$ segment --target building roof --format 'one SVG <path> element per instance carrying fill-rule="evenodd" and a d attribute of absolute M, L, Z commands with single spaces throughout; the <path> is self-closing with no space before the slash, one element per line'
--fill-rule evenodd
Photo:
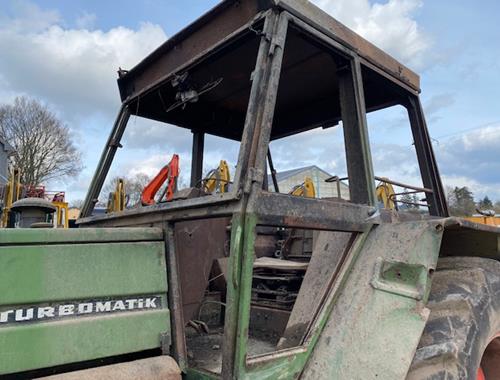
<path fill-rule="evenodd" d="M 4 151 L 8 153 L 9 155 L 15 153 L 15 149 L 0 135 L 0 148 Z"/>
<path fill-rule="evenodd" d="M 332 175 L 326 171 L 315 165 L 311 165 L 309 166 L 303 167 L 289 170 L 276 173 L 276 177 L 278 182 L 280 182 L 296 175 L 302 173 L 314 170 L 317 170 L 323 173 L 328 177 L 332 177 Z M 271 183 L 272 179 L 271 175 L 268 175 L 268 181 Z M 345 184 L 341 182 L 341 184 L 345 185 Z"/>

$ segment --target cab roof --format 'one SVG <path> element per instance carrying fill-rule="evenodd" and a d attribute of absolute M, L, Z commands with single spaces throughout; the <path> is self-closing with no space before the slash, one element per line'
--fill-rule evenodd
<path fill-rule="evenodd" d="M 363 65 L 366 106 L 368 111 L 399 103 L 402 90 L 417 94 L 420 90 L 419 76 L 399 62 L 306 0 L 224 0 L 211 10 L 169 39 L 129 71 L 121 71 L 118 84 L 122 101 L 128 103 L 132 114 L 237 140 L 241 137 L 251 85 L 251 76 L 255 66 L 260 37 L 256 31 L 268 11 L 287 12 L 316 30 L 325 34 L 359 56 Z M 336 73 L 336 61 L 330 52 L 297 27 L 289 28 L 286 44 L 272 136 L 274 139 L 316 127 L 328 127 L 336 124 L 340 119 Z M 189 73 L 184 85 L 201 93 L 197 101 L 178 105 L 179 87 L 173 88 L 172 79 L 184 73 Z"/>

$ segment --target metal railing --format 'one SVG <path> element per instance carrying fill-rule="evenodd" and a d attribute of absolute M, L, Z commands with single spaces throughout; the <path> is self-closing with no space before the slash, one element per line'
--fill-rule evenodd
<path fill-rule="evenodd" d="M 425 207 L 429 207 L 428 203 L 423 203 L 397 199 L 398 196 L 403 195 L 416 194 L 420 193 L 429 194 L 433 193 L 433 190 L 428 188 L 411 185 L 396 181 L 394 181 L 384 177 L 374 176 L 374 179 L 379 181 L 383 183 L 390 184 L 399 187 L 412 190 L 413 191 L 406 191 L 399 193 L 390 194 L 390 198 L 393 202 L 398 203 L 409 204 L 417 206 Z M 341 182 L 350 179 L 347 177 L 332 176 L 332 177 L 326 179 L 325 182 L 332 183 L 336 182 L 337 190 L 337 194 L 340 199 L 341 197 Z"/>

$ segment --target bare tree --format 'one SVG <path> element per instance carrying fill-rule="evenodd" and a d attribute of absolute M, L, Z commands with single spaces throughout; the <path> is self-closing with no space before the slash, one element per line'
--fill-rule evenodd
<path fill-rule="evenodd" d="M 81 209 L 83 205 L 84 201 L 83 199 L 79 199 L 72 201 L 69 206 L 71 207 L 69 208 L 74 208 Z"/>
<path fill-rule="evenodd" d="M 498 215 L 499 213 L 500 215 L 500 201 L 496 201 L 494 205 L 494 209 Z"/>
<path fill-rule="evenodd" d="M 106 203 L 110 193 L 115 191 L 117 182 L 119 178 L 121 178 L 124 180 L 125 188 L 125 192 L 128 198 L 127 207 L 130 208 L 136 206 L 140 203 L 141 197 L 142 192 L 147 184 L 152 180 L 147 174 L 139 173 L 131 177 L 116 177 L 109 180 L 103 189 L 101 198 L 106 198 Z M 104 202 L 104 199 L 101 200 Z"/>
<path fill-rule="evenodd" d="M 14 100 L 14 105 L 0 105 L 0 134 L 13 146 L 16 151 L 14 162 L 21 171 L 22 180 L 23 184 L 36 186 L 51 179 L 77 175 L 82 168 L 80 153 L 73 143 L 70 134 L 69 128 L 65 125 L 45 106 L 37 100 L 24 97 L 19 97 Z"/>

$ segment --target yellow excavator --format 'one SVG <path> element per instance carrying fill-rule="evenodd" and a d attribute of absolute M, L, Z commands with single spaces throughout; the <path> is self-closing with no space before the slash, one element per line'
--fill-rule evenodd
<path fill-rule="evenodd" d="M 203 180 L 202 185 L 204 190 L 209 193 L 224 193 L 228 192 L 229 188 L 230 180 L 230 173 L 228 165 L 225 160 L 221 160 L 218 168 L 211 170 Z"/>
<path fill-rule="evenodd" d="M 109 193 L 108 201 L 106 209 L 107 213 L 123 211 L 126 208 L 127 198 L 125 190 L 125 183 L 123 179 L 119 178 L 116 183 L 115 191 Z"/>
<path fill-rule="evenodd" d="M 391 183 L 392 181 L 387 178 L 379 178 L 380 182 L 376 188 L 376 194 L 378 202 L 382 203 L 384 208 L 392 210 L 398 209 L 395 200 L 397 195 Z M 494 211 L 490 210 L 484 211 L 477 209 L 478 215 L 470 217 L 465 217 L 463 218 L 472 222 L 488 225 L 500 227 L 500 217 L 496 216 Z"/>
<path fill-rule="evenodd" d="M 20 182 L 20 176 L 21 178 L 20 170 L 16 168 L 11 168 L 8 180 L 3 190 L 3 204 L 1 212 L 0 227 L 3 228 L 7 227 L 9 221 L 10 211 L 12 204 L 21 198 L 21 194 L 22 186 Z"/>
<path fill-rule="evenodd" d="M 54 228 L 69 228 L 68 204 L 65 200 L 65 192 L 57 192 L 52 197 L 51 202 L 56 208 Z"/>
<path fill-rule="evenodd" d="M 384 208 L 387 209 L 393 210 L 397 209 L 395 199 L 396 194 L 392 185 L 387 178 L 382 178 L 382 179 L 376 188 L 376 194 L 378 202 L 382 203 Z"/>
<path fill-rule="evenodd" d="M 65 192 L 46 192 L 43 186 L 39 187 L 27 186 L 21 184 L 21 171 L 17 168 L 11 166 L 9 173 L 9 178 L 3 190 L 2 204 L 0 223 L 0 228 L 8 228 L 12 205 L 18 200 L 29 197 L 42 198 L 49 200 L 56 208 L 54 215 L 54 228 L 69 228 L 68 208 L 68 204 L 65 200 Z"/>
<path fill-rule="evenodd" d="M 314 184 L 311 178 L 310 177 L 306 177 L 303 183 L 299 185 L 294 186 L 290 192 L 289 193 L 290 195 L 307 197 L 311 198 L 315 198 L 316 197 L 316 193 Z"/>
<path fill-rule="evenodd" d="M 483 210 L 476 209 L 479 215 L 465 218 L 466 219 L 473 222 L 483 224 L 500 227 L 500 217 L 495 215 L 497 214 L 492 210 L 483 211 Z"/>

